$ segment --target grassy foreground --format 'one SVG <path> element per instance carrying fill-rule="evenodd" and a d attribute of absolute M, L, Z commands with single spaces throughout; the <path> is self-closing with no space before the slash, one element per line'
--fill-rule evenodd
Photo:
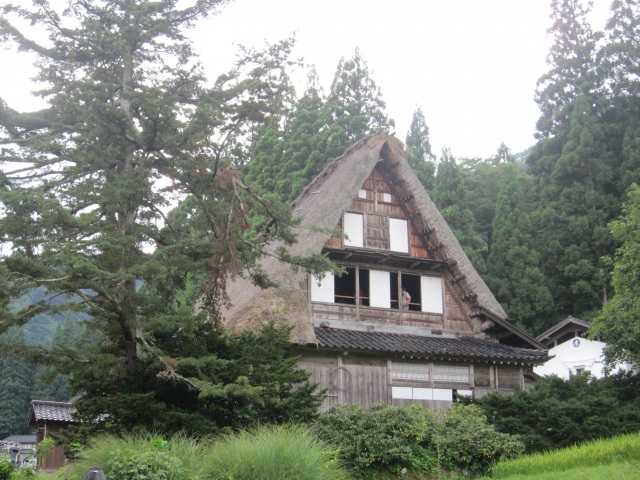
<path fill-rule="evenodd" d="M 96 465 L 101 467 L 109 480 L 316 480 L 349 480 L 350 476 L 337 459 L 338 450 L 317 439 L 311 430 L 302 426 L 287 425 L 283 426 L 263 426 L 249 432 L 242 432 L 213 440 L 195 440 L 185 436 L 176 436 L 165 440 L 150 434 L 140 434 L 122 438 L 113 436 L 94 438 L 93 445 L 82 452 L 80 459 L 67 465 L 57 472 L 55 480 L 80 480 L 89 466 Z"/>
<path fill-rule="evenodd" d="M 588 480 L 605 479 L 640 480 L 640 432 L 608 439 L 596 441 L 560 450 L 525 456 L 514 460 L 499 462 L 493 469 L 493 479 L 522 480 L 526 479 L 553 480 L 564 480 L 575 479 Z"/>

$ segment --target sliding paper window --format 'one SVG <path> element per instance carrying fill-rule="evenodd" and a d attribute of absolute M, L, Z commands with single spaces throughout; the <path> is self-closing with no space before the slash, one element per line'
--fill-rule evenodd
<path fill-rule="evenodd" d="M 311 299 L 316 302 L 335 303 L 368 306 L 388 309 L 393 308 L 397 309 L 400 305 L 399 298 L 401 287 L 405 287 L 411 296 L 409 310 L 439 314 L 443 313 L 443 298 L 442 279 L 438 277 L 423 276 L 392 271 L 377 270 L 360 267 L 343 267 L 343 272 L 340 276 L 329 272 L 321 279 L 313 276 L 311 286 Z"/>

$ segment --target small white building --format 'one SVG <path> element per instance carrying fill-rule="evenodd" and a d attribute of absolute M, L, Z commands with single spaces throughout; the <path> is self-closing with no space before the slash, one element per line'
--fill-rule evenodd
<path fill-rule="evenodd" d="M 572 316 L 568 317 L 536 338 L 537 341 L 549 348 L 549 354 L 552 358 L 542 365 L 534 367 L 534 372 L 541 376 L 552 375 L 554 374 L 562 378 L 567 379 L 572 375 L 589 371 L 595 377 L 600 378 L 604 377 L 603 350 L 607 343 L 601 341 L 585 338 L 588 331 L 591 327 L 591 323 Z M 624 364 L 616 367 L 613 372 L 624 370 L 631 370 L 630 366 Z"/>

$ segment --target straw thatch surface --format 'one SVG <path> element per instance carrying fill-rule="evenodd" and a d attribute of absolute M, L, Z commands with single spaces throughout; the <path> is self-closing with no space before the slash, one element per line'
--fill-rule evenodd
<path fill-rule="evenodd" d="M 331 234 L 326 231 L 335 227 L 376 165 L 380 162 L 397 181 L 393 186 L 400 195 L 410 197 L 408 209 L 419 214 L 412 222 L 418 226 L 418 230 L 429 230 L 429 242 L 438 245 L 438 259 L 449 261 L 462 291 L 472 301 L 473 307 L 481 306 L 504 318 L 506 314 L 475 270 L 461 248 L 459 243 L 418 180 L 405 158 L 403 143 L 394 137 L 386 134 L 376 134 L 364 138 L 349 148 L 342 156 L 335 159 L 306 187 L 292 205 L 294 215 L 302 218 L 298 232 L 298 241 L 290 250 L 293 255 L 307 255 L 319 252 Z M 304 272 L 293 272 L 290 267 L 272 258 L 266 258 L 262 263 L 264 269 L 280 286 L 264 290 L 254 285 L 247 279 L 239 278 L 228 284 L 228 293 L 233 304 L 231 308 L 223 313 L 225 326 L 231 330 L 256 329 L 264 323 L 272 320 L 279 324 L 293 325 L 292 342 L 300 344 L 317 343 L 314 332 L 307 300 L 301 289 L 305 284 L 306 276 Z"/>

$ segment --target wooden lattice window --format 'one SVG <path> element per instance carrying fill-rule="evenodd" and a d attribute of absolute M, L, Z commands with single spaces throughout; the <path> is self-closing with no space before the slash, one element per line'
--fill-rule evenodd
<path fill-rule="evenodd" d="M 469 366 L 436 365 L 434 366 L 434 380 L 437 382 L 464 383 L 469 383 L 470 378 L 469 373 Z"/>
<path fill-rule="evenodd" d="M 391 371 L 392 380 L 416 381 L 421 382 L 428 382 L 430 378 L 429 369 L 429 365 L 423 364 L 402 363 L 392 362 Z"/>

